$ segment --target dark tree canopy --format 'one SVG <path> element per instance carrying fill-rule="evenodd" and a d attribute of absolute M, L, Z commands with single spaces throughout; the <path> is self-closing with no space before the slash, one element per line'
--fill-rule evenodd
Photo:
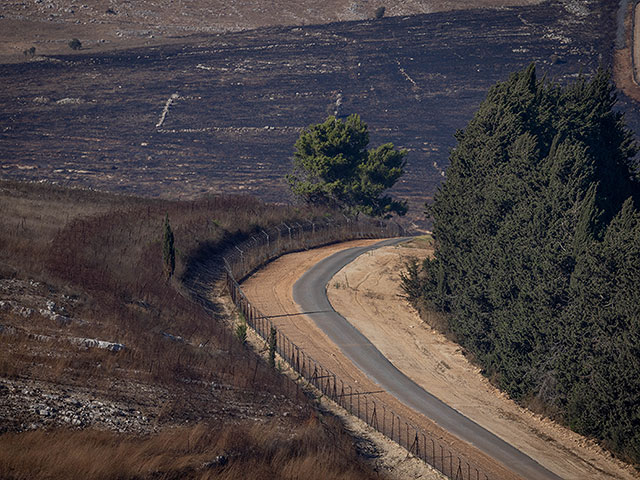
<path fill-rule="evenodd" d="M 355 114 L 348 117 L 345 122 L 331 116 L 323 123 L 311 126 L 303 131 L 295 144 L 294 169 L 287 179 L 294 195 L 308 203 L 325 205 L 343 210 L 347 213 L 357 215 L 361 213 L 371 216 L 387 217 L 393 214 L 403 215 L 407 212 L 406 202 L 398 201 L 383 193 L 394 185 L 404 172 L 406 151 L 396 150 L 390 142 L 368 151 L 369 138 L 367 125 Z"/>
<path fill-rule="evenodd" d="M 457 133 L 457 145 L 451 154 L 447 178 L 427 209 L 434 222 L 435 258 L 412 268 L 404 276 L 405 291 L 412 297 L 447 313 L 448 325 L 461 342 L 512 397 L 544 407 L 579 432 L 597 437 L 613 450 L 636 462 L 640 461 L 640 214 L 636 208 L 640 195 L 635 156 L 637 152 L 632 133 L 625 127 L 622 115 L 613 109 L 616 99 L 609 72 L 600 69 L 593 77 L 565 86 L 538 80 L 533 65 L 494 86 L 465 130 Z"/>

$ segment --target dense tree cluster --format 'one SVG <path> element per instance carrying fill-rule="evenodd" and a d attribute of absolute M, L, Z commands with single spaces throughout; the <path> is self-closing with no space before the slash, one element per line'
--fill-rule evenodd
<path fill-rule="evenodd" d="M 354 113 L 344 121 L 331 116 L 323 123 L 310 126 L 302 132 L 295 145 L 293 172 L 286 177 L 293 194 L 307 203 L 338 208 L 351 215 L 362 213 L 369 216 L 388 217 L 393 214 L 404 215 L 407 210 L 406 202 L 393 199 L 384 192 L 395 184 L 404 172 L 406 150 L 395 150 L 393 143 L 387 143 L 368 151 L 369 137 L 368 126 Z"/>
<path fill-rule="evenodd" d="M 455 134 L 458 142 L 451 155 L 447 178 L 427 209 L 434 222 L 435 258 L 409 268 L 403 277 L 404 290 L 415 300 L 445 312 L 449 328 L 496 382 L 515 399 L 543 406 L 579 432 L 601 439 L 609 448 L 636 462 L 640 462 L 640 225 L 638 167 L 634 160 L 637 150 L 630 131 L 625 127 L 622 116 L 613 110 L 616 99 L 609 72 L 599 70 L 593 77 L 565 86 L 537 79 L 533 65 L 492 88 L 467 128 Z"/>

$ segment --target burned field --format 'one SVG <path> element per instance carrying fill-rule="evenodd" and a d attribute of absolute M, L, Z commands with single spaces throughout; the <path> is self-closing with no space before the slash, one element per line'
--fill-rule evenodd
<path fill-rule="evenodd" d="M 194 38 L 185 44 L 92 55 L 58 56 L 25 63 L 1 66 L 0 158 L 2 178 L 43 179 L 61 183 L 155 196 L 192 197 L 208 192 L 250 192 L 268 200 L 285 201 L 289 197 L 282 177 L 289 171 L 293 145 L 301 128 L 335 114 L 359 113 L 370 126 L 372 146 L 388 141 L 409 150 L 407 173 L 394 192 L 410 201 L 412 217 L 421 217 L 421 204 L 433 194 L 442 177 L 456 129 L 463 128 L 491 85 L 533 61 L 551 78 L 568 79 L 610 62 L 615 34 L 615 0 L 595 0 L 587 2 L 553 2 L 535 6 L 488 10 L 474 10 L 318 26 L 275 28 Z M 633 113 L 625 99 L 621 107 Z"/>

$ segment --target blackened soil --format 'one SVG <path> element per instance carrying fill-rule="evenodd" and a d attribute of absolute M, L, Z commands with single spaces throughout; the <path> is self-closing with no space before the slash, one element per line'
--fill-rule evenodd
<path fill-rule="evenodd" d="M 189 197 L 211 191 L 250 192 L 269 200 L 283 201 L 289 199 L 283 177 L 290 168 L 293 145 L 302 128 L 336 112 L 342 116 L 356 111 L 369 124 L 373 146 L 388 141 L 409 150 L 407 174 L 395 188 L 396 194 L 410 200 L 413 217 L 421 217 L 421 205 L 430 198 L 442 180 L 455 130 L 464 127 L 491 85 L 534 61 L 543 75 L 564 81 L 595 69 L 600 62 L 610 63 L 615 35 L 616 0 L 589 0 L 578 4 L 567 0 L 534 6 L 489 10 L 474 10 L 294 28 L 272 28 L 192 39 L 189 43 L 105 54 L 49 57 L 45 60 L 0 66 L 0 178 L 48 179 L 55 182 L 156 196 Z M 637 113 L 626 99 L 622 104 L 634 126 Z"/>

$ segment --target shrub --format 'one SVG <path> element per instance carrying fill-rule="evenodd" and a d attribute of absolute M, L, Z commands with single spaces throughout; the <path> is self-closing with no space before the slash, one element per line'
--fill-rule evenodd
<path fill-rule="evenodd" d="M 270 367 L 275 368 L 275 356 L 277 348 L 277 331 L 275 327 L 271 325 L 270 333 L 268 341 L 269 353 L 268 362 Z"/>
<path fill-rule="evenodd" d="M 82 48 L 82 44 L 79 39 L 75 38 L 73 38 L 68 44 L 69 47 L 74 50 L 79 50 Z"/>
<path fill-rule="evenodd" d="M 376 19 L 380 19 L 384 16 L 386 9 L 384 6 L 380 6 L 382 7 L 378 7 L 375 11 L 375 17 Z"/>
<path fill-rule="evenodd" d="M 247 325 L 246 321 L 243 316 L 240 323 L 236 326 L 235 333 L 236 336 L 241 343 L 244 344 L 246 343 L 247 335 Z"/>

